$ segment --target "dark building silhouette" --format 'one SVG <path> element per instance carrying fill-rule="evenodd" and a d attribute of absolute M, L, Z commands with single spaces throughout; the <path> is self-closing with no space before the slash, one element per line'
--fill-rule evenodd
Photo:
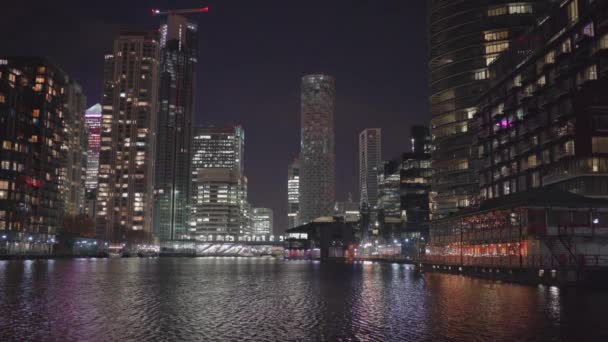
<path fill-rule="evenodd" d="M 191 195 L 192 126 L 193 120 L 195 84 L 198 53 L 198 26 L 184 17 L 170 13 L 160 28 L 160 64 L 158 102 L 157 141 L 155 156 L 155 204 L 154 231 L 156 236 L 162 240 L 184 239 L 188 237 L 189 210 Z"/>

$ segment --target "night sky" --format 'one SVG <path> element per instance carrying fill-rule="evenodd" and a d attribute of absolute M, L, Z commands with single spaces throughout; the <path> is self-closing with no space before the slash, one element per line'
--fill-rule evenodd
<path fill-rule="evenodd" d="M 411 124 L 428 124 L 426 64 L 427 51 L 426 0 L 226 0 L 206 1 L 181 0 L 165 1 L 123 0 L 86 1 L 82 0 L 4 0 L 0 14 L 0 56 L 28 55 L 48 57 L 82 84 L 88 97 L 88 106 L 100 101 L 101 95 L 103 55 L 111 52 L 113 38 L 122 29 L 139 30 L 157 28 L 160 18 L 150 16 L 151 8 L 188 8 L 210 5 L 212 12 L 193 17 L 199 23 L 200 43 L 200 62 L 196 100 L 196 123 L 218 125 L 242 124 L 246 131 L 246 157 L 245 172 L 249 179 L 249 199 L 253 206 L 271 207 L 275 212 L 275 225 L 284 226 L 286 222 L 286 167 L 299 151 L 299 84 L 301 75 L 321 72 L 335 75 L 337 100 L 335 122 L 337 170 L 337 200 L 344 200 L 350 191 L 358 199 L 358 132 L 367 127 L 380 127 L 383 131 L 383 159 L 395 158 L 408 148 L 408 129 Z"/>

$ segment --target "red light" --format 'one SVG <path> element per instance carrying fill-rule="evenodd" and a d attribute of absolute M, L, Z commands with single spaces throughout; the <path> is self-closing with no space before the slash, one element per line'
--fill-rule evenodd
<path fill-rule="evenodd" d="M 156 12 L 157 11 L 153 8 L 154 9 L 151 9 L 152 14 L 155 14 Z"/>
<path fill-rule="evenodd" d="M 201 12 L 207 13 L 208 11 L 209 13 L 209 7 L 207 6 L 202 8 L 201 7 Z"/>

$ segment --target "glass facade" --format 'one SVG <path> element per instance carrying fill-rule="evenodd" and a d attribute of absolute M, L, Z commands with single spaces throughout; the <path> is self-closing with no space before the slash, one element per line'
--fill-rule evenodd
<path fill-rule="evenodd" d="M 192 130 L 196 73 L 198 53 L 198 26 L 180 15 L 170 14 L 160 29 L 160 66 L 158 100 L 157 140 L 155 160 L 154 234 L 162 240 L 186 239 L 188 235 L 188 220 L 191 195 L 191 188 Z"/>
<path fill-rule="evenodd" d="M 361 207 L 366 207 L 372 210 L 376 210 L 378 206 L 378 174 L 382 173 L 381 166 L 382 162 L 381 153 L 381 128 L 369 128 L 362 131 L 359 135 L 359 174 L 360 196 Z"/>
<path fill-rule="evenodd" d="M 478 187 L 474 164 L 469 162 L 471 158 L 471 147 L 476 131 L 473 118 L 476 112 L 476 100 L 489 86 L 488 67 L 502 51 L 506 50 L 515 39 L 534 24 L 538 8 L 548 1 L 534 1 L 510 3 L 503 0 L 473 1 L 431 0 L 430 9 L 430 57 L 429 61 L 430 79 L 431 132 L 434 149 L 432 153 L 434 173 L 432 185 L 434 195 L 432 205 L 434 217 L 442 217 L 460 208 L 469 206 L 476 201 Z"/>
<path fill-rule="evenodd" d="M 288 196 L 288 229 L 296 227 L 300 224 L 299 215 L 299 209 L 300 199 L 299 195 L 300 179 L 300 161 L 298 157 L 289 165 L 288 172 L 288 180 L 287 184 Z"/>
<path fill-rule="evenodd" d="M 260 237 L 263 239 L 267 239 L 265 238 L 273 233 L 273 211 L 268 208 L 253 208 L 253 236 L 254 240 L 256 240 L 256 237 Z"/>
<path fill-rule="evenodd" d="M 89 108 L 85 113 L 85 122 L 88 134 L 88 140 L 86 178 L 86 187 L 87 191 L 96 190 L 98 182 L 99 159 L 99 155 L 101 144 L 101 127 L 102 109 L 101 104 L 97 104 Z"/>

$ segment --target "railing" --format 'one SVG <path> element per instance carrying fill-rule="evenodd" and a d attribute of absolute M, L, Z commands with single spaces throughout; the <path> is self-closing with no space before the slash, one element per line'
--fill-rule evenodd
<path fill-rule="evenodd" d="M 574 258 L 570 258 L 568 254 L 559 254 L 554 257 L 547 255 L 537 255 L 521 257 L 515 255 L 505 256 L 482 256 L 478 257 L 451 255 L 447 256 L 431 255 L 426 255 L 420 258 L 422 263 L 432 264 L 458 266 L 498 267 L 505 268 L 526 268 L 553 269 L 570 268 L 593 267 L 608 267 L 608 255 L 578 255 Z"/>

